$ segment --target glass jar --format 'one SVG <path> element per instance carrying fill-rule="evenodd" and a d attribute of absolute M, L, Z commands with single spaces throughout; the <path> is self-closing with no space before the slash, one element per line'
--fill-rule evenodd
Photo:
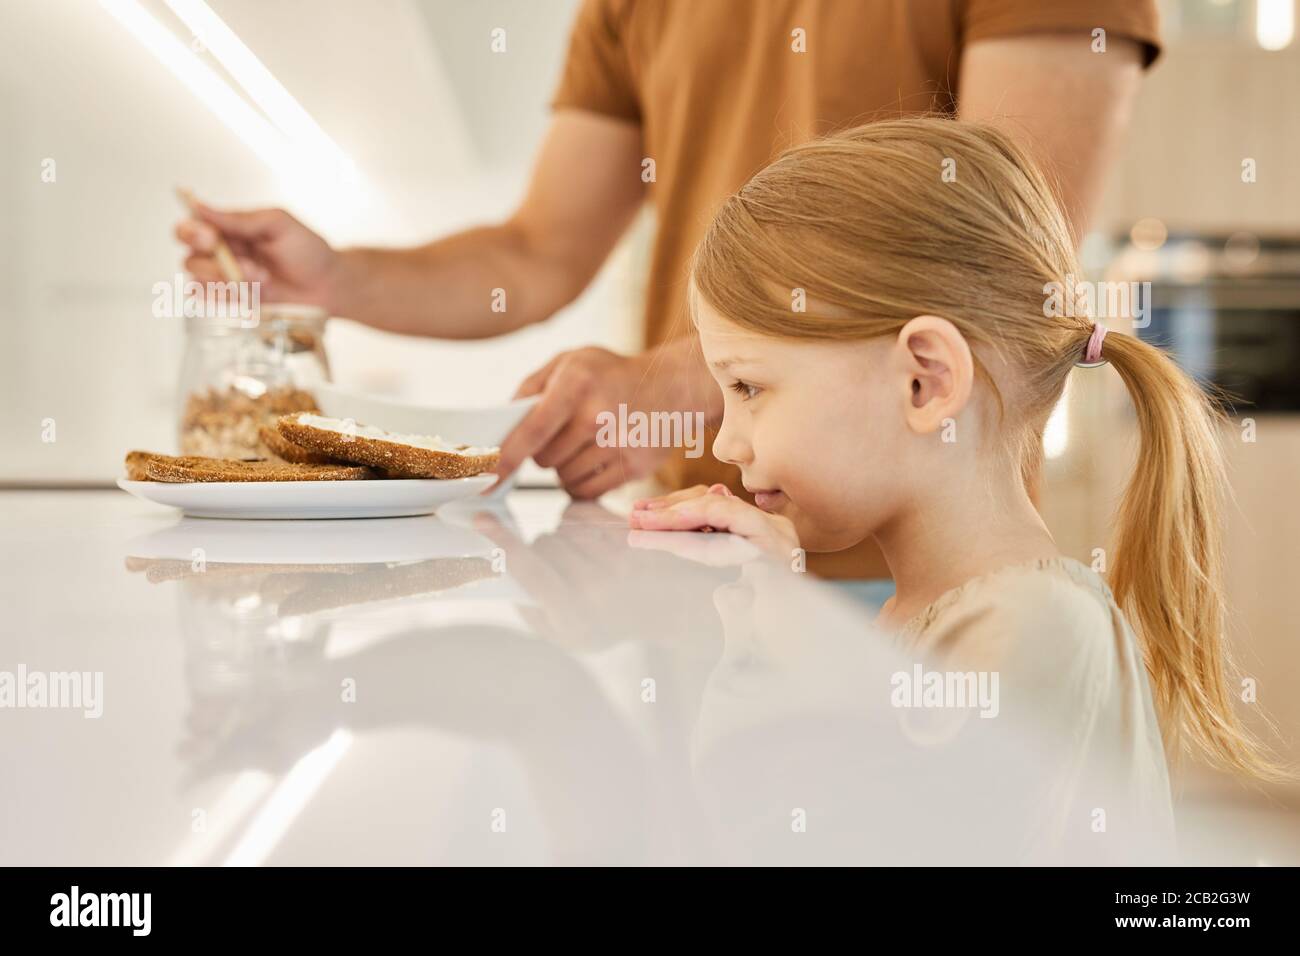
<path fill-rule="evenodd" d="M 186 317 L 186 346 L 181 375 L 178 442 L 181 454 L 241 459 L 273 457 L 258 436 L 263 425 L 273 426 L 278 417 L 297 411 L 318 411 L 312 388 L 329 381 L 329 368 L 323 345 L 326 311 L 313 306 L 268 303 L 260 308 L 260 319 L 251 325 L 236 318 L 197 316 Z"/>

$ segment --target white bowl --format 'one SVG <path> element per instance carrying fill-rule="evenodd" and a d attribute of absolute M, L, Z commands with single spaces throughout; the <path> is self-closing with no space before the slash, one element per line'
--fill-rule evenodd
<path fill-rule="evenodd" d="M 311 387 L 323 416 L 340 419 L 350 419 L 359 424 L 376 426 L 392 432 L 439 436 L 449 442 L 484 447 L 498 447 L 538 399 L 538 395 L 504 404 L 480 407 L 437 407 L 406 402 L 346 389 L 334 384 L 320 384 Z"/>

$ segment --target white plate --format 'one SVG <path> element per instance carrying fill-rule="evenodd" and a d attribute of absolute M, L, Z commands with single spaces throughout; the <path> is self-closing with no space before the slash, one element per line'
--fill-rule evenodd
<path fill-rule="evenodd" d="M 118 480 L 116 485 L 141 500 L 181 509 L 188 516 L 210 518 L 271 519 L 402 517 L 429 514 L 447 502 L 479 494 L 494 483 L 496 475 L 486 474 L 460 479 L 416 479 L 279 482 L 202 482 L 180 483 Z"/>

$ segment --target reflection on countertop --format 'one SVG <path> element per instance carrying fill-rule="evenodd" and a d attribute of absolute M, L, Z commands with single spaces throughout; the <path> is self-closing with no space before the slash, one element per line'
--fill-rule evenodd
<path fill-rule="evenodd" d="M 918 663 L 871 626 L 871 612 L 727 535 L 630 534 L 622 516 L 556 492 L 515 491 L 503 502 L 455 503 L 435 517 L 349 521 L 220 521 L 178 518 L 114 492 L 4 492 L 7 549 L 0 566 L 15 629 L 3 638 L 3 660 L 35 669 L 103 672 L 105 713 L 99 721 L 51 708 L 0 712 L 0 757 L 13 774 L 0 820 L 0 863 L 907 863 L 1159 861 L 1172 851 L 1157 831 L 1125 808 L 1124 781 L 1106 780 L 1096 742 L 1055 740 L 1022 714 L 984 721 L 967 712 L 917 713 L 891 706 L 890 677 Z M 1110 810 L 1107 830 L 1094 826 L 1097 806 Z"/>

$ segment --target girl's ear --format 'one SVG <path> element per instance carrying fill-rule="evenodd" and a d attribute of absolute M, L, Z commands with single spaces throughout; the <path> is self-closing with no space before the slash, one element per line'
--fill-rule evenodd
<path fill-rule="evenodd" d="M 892 349 L 891 363 L 904 394 L 904 416 L 909 427 L 918 434 L 927 434 L 943 428 L 945 419 L 954 418 L 967 406 L 973 388 L 974 368 L 972 353 L 964 336 L 949 320 L 923 314 L 908 321 L 899 332 Z"/>

